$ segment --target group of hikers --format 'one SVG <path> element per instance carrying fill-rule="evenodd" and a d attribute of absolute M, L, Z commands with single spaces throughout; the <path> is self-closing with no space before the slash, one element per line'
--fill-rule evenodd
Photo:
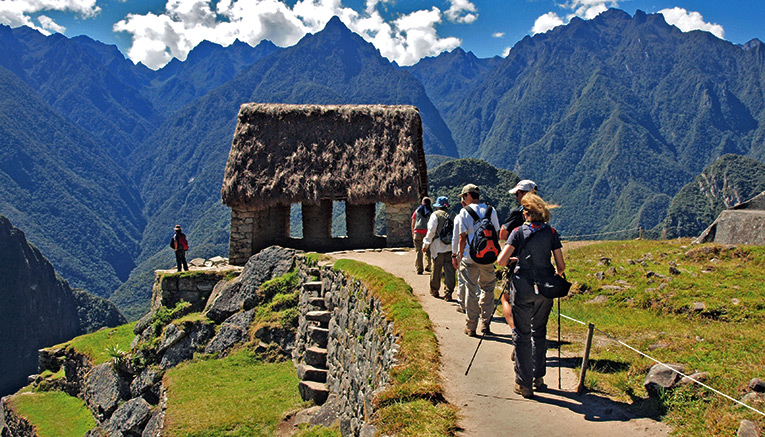
<path fill-rule="evenodd" d="M 534 275 L 563 275 L 565 267 L 560 236 L 549 224 L 551 207 L 537 193 L 537 184 L 530 180 L 521 180 L 509 192 L 519 202 L 519 207 L 511 212 L 504 224 L 500 226 L 497 211 L 480 199 L 480 188 L 473 184 L 466 184 L 460 192 L 461 210 L 453 217 L 449 214 L 450 204 L 447 196 L 437 197 L 435 204 L 426 196 L 412 215 L 411 226 L 416 254 L 415 267 L 418 274 L 430 273 L 430 292 L 433 297 L 440 298 L 441 277 L 444 278 L 445 289 L 444 300 L 452 302 L 456 286 L 457 311 L 466 314 L 465 334 L 476 338 L 479 326 L 481 335 L 492 335 L 491 322 L 494 305 L 494 291 L 497 281 L 494 263 L 507 268 L 507 281 L 500 298 L 505 319 L 512 329 L 513 336 L 516 382 L 514 391 L 525 398 L 533 398 L 534 390 L 545 390 L 547 321 L 554 301 L 543 296 L 534 285 Z M 504 247 L 500 248 L 500 240 L 505 241 Z"/>

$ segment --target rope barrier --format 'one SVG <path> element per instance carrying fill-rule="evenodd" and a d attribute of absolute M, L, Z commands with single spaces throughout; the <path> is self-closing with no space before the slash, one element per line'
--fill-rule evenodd
<path fill-rule="evenodd" d="M 615 231 L 603 232 L 601 233 L 585 234 L 569 236 L 562 236 L 561 239 L 567 239 L 585 237 L 589 237 L 605 235 L 609 235 L 627 232 L 630 231 L 638 231 L 642 228 L 637 227 L 635 228 L 626 229 Z"/>
<path fill-rule="evenodd" d="M 745 407 L 765 417 L 765 412 L 756 409 L 732 397 L 701 382 L 682 372 L 677 370 L 662 362 L 625 343 L 612 335 L 595 327 L 595 330 L 612 340 L 633 351 L 644 357 L 649 359 L 686 378 L 706 388 L 711 391 Z M 561 317 L 586 326 L 588 324 L 561 313 L 558 313 Z"/>

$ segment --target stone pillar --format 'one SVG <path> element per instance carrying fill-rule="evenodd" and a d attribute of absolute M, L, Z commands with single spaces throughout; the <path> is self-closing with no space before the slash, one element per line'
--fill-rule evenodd
<path fill-rule="evenodd" d="M 410 203 L 392 204 L 386 203 L 386 225 L 387 239 L 386 243 L 387 247 L 413 247 L 413 242 L 411 228 L 411 216 L 419 203 Z"/>
<path fill-rule="evenodd" d="M 253 235 L 253 224 L 256 216 L 259 216 L 258 211 L 250 211 L 235 207 L 231 211 L 229 257 L 229 263 L 233 265 L 244 265 L 251 255 Z"/>
<path fill-rule="evenodd" d="M 375 210 L 375 204 L 363 204 L 359 205 L 346 203 L 346 226 L 348 239 L 353 243 L 357 242 L 362 245 L 366 242 L 370 242 L 374 240 Z"/>
<path fill-rule="evenodd" d="M 331 244 L 332 212 L 332 200 L 321 200 L 319 204 L 312 204 L 302 203 L 303 238 L 307 248 L 316 247 Z"/>

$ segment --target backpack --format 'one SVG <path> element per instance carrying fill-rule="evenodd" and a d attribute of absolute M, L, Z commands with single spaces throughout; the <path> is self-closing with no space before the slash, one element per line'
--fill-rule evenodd
<path fill-rule="evenodd" d="M 487 206 L 485 217 L 480 218 L 476 212 L 467 205 L 465 208 L 474 220 L 474 230 L 472 238 L 469 243 L 469 253 L 471 258 L 478 264 L 492 264 L 497 260 L 499 252 L 499 244 L 497 231 L 491 221 L 491 215 L 493 210 L 491 206 Z"/>
<path fill-rule="evenodd" d="M 437 237 L 445 244 L 451 244 L 452 240 L 453 233 L 454 223 L 451 217 L 448 213 L 444 212 L 443 214 L 436 213 L 439 219 L 439 222 L 436 233 Z"/>

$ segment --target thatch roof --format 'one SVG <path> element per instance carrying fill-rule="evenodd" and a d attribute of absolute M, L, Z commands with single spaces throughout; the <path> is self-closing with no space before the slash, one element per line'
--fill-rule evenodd
<path fill-rule="evenodd" d="M 415 202 L 427 192 L 427 178 L 422 139 L 422 127 L 418 109 L 412 106 L 356 105 L 298 105 L 249 103 L 241 106 L 237 126 L 225 171 L 221 193 L 224 205 L 233 206 L 251 205 L 258 209 L 279 203 L 284 204 L 300 202 L 313 203 L 323 199 L 344 200 L 350 203 L 372 203 L 380 201 L 392 203 Z"/>

